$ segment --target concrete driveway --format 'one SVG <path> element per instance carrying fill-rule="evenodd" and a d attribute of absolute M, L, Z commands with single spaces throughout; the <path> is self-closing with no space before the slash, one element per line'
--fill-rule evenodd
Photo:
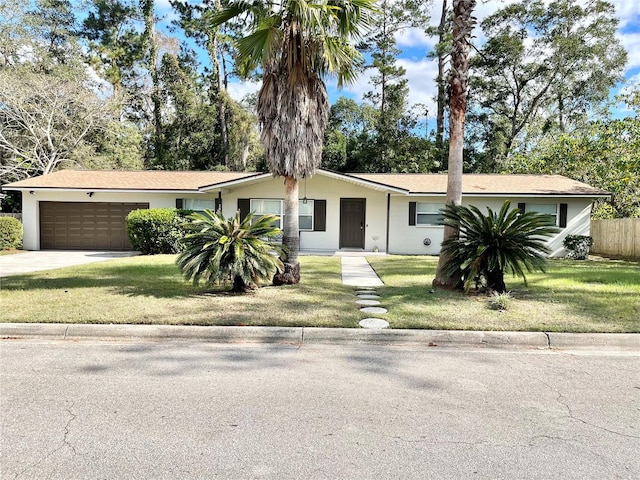
<path fill-rule="evenodd" d="M 81 251 L 41 250 L 5 255 L 0 255 L 0 277 L 4 277 L 15 275 L 90 263 L 138 255 L 140 252 L 129 251 L 125 252 L 119 251 Z"/>

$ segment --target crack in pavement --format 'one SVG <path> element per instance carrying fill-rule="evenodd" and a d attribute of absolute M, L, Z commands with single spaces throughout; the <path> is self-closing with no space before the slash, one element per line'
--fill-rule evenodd
<path fill-rule="evenodd" d="M 31 465 L 29 465 L 14 475 L 14 480 L 17 479 L 28 471 L 36 467 L 55 454 L 66 446 L 71 449 L 74 455 L 77 455 L 76 449 L 68 440 L 68 436 L 70 432 L 70 424 L 78 417 L 71 410 L 76 402 L 71 402 L 71 405 L 64 410 L 72 417 L 68 419 L 63 428 L 63 438 L 61 444 L 56 448 L 46 454 L 37 462 Z"/>
<path fill-rule="evenodd" d="M 616 435 L 628 438 L 640 439 L 640 436 L 627 434 L 606 428 L 596 424 L 587 421 L 577 416 L 575 416 L 569 404 L 561 400 L 562 398 L 566 398 L 561 391 L 542 379 L 535 377 L 530 374 L 525 374 L 526 377 L 539 382 L 547 387 L 551 391 L 557 394 L 556 402 L 565 407 L 568 413 L 569 418 L 580 422 L 588 426 Z M 512 365 L 508 365 L 511 370 L 515 371 Z M 524 361 L 519 360 L 522 365 L 526 365 Z M 582 370 L 580 373 L 584 373 Z"/>
<path fill-rule="evenodd" d="M 640 436 L 627 434 L 609 429 L 593 423 L 587 421 L 581 418 L 574 415 L 572 410 L 569 404 L 561 400 L 564 396 L 560 391 L 555 390 L 558 396 L 555 400 L 566 408 L 569 416 L 572 420 L 576 420 L 584 424 L 612 434 L 628 438 L 640 439 Z"/>

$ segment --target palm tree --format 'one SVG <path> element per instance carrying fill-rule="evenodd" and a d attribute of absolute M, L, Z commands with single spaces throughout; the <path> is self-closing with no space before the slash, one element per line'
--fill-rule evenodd
<path fill-rule="evenodd" d="M 471 13 L 475 7 L 476 0 L 453 0 L 453 51 L 451 55 L 450 90 L 449 107 L 450 115 L 449 152 L 447 178 L 447 191 L 446 204 L 451 205 L 460 205 L 462 201 L 463 147 L 464 137 L 464 129 L 466 114 L 469 61 L 469 43 L 475 20 Z M 433 287 L 454 288 L 459 282 L 459 278 L 445 274 L 444 266 L 448 261 L 447 252 L 441 251 L 435 279 L 433 281 Z M 444 241 L 454 240 L 458 235 L 458 230 L 454 224 L 444 226 Z"/>
<path fill-rule="evenodd" d="M 445 225 L 455 226 L 460 232 L 459 238 L 447 239 L 442 243 L 442 251 L 448 259 L 443 268 L 446 275 L 458 278 L 467 292 L 473 283 L 484 279 L 488 289 L 501 293 L 507 292 L 504 277 L 505 272 L 522 277 L 526 283 L 525 270 L 529 272 L 537 270 L 545 272 L 546 258 L 549 251 L 543 240 L 558 232 L 553 217 L 533 212 L 522 213 L 517 209 L 510 210 L 510 202 L 506 200 L 498 214 L 488 207 L 486 216 L 476 206 L 446 205 L 443 215 Z"/>
<path fill-rule="evenodd" d="M 187 233 L 183 240 L 185 248 L 176 261 L 185 278 L 197 284 L 202 280 L 210 284 L 232 282 L 232 291 L 243 292 L 257 284 L 269 281 L 277 270 L 283 266 L 278 254 L 282 253 L 282 245 L 268 241 L 282 232 L 274 226 L 275 216 L 265 215 L 255 220 L 251 213 L 241 221 L 237 212 L 234 218 L 225 219 L 221 213 L 215 213 L 207 209 L 203 213 L 195 213 L 189 216 L 191 222 L 186 225 Z"/>
<path fill-rule="evenodd" d="M 340 86 L 355 79 L 362 58 L 350 42 L 360 36 L 360 29 L 367 26 L 369 14 L 373 11 L 374 0 L 320 0 L 309 2 L 305 0 L 254 1 L 232 0 L 223 10 L 210 16 L 212 25 L 217 26 L 233 18 L 242 17 L 248 35 L 237 41 L 237 64 L 241 73 L 246 74 L 260 68 L 263 78 L 262 85 L 258 94 L 257 110 L 267 162 L 272 175 L 284 177 L 285 194 L 283 240 L 288 252 L 283 269 L 274 280 L 275 284 L 299 283 L 300 273 L 299 262 L 298 183 L 301 179 L 312 176 L 320 164 L 324 132 L 328 120 L 329 104 L 323 77 L 335 75 Z"/>

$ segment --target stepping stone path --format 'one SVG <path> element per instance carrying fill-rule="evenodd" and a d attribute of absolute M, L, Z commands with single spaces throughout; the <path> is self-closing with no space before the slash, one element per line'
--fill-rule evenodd
<path fill-rule="evenodd" d="M 366 288 L 364 289 L 356 290 L 357 299 L 355 303 L 363 307 L 359 309 L 364 313 L 374 315 L 387 313 L 387 309 L 379 306 L 382 303 L 377 299 L 381 299 L 374 288 Z M 380 318 L 370 317 L 362 320 L 358 323 L 361 327 L 371 329 L 383 329 L 389 327 L 389 323 L 385 320 Z"/>

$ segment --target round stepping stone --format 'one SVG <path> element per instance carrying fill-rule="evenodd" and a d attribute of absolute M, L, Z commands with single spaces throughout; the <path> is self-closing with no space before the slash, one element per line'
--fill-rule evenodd
<path fill-rule="evenodd" d="M 355 291 L 356 296 L 357 295 L 364 294 L 374 294 L 376 293 L 375 289 L 371 288 L 372 289 L 360 290 Z"/>
<path fill-rule="evenodd" d="M 369 314 L 384 314 L 388 312 L 386 308 L 373 306 L 368 306 L 360 309 L 361 312 Z"/>
<path fill-rule="evenodd" d="M 380 301 L 376 300 L 357 300 L 355 303 L 359 305 L 367 306 L 371 306 L 380 305 L 381 303 Z"/>
<path fill-rule="evenodd" d="M 380 295 L 372 294 L 360 294 L 356 296 L 361 299 L 377 299 L 381 298 Z"/>
<path fill-rule="evenodd" d="M 376 318 L 365 318 L 359 322 L 359 325 L 364 328 L 373 329 L 383 329 L 389 327 L 389 322 L 382 319 Z"/>

